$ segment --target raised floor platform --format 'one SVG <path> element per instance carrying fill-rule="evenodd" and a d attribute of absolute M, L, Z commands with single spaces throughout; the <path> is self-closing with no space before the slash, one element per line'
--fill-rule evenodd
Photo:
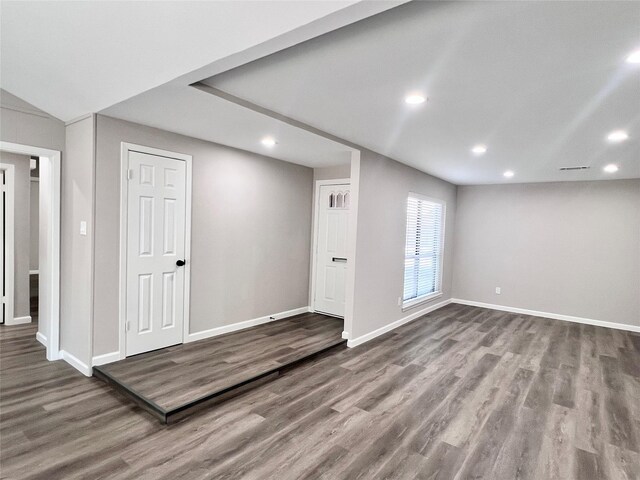
<path fill-rule="evenodd" d="M 105 381 L 165 423 L 169 423 L 263 383 L 278 375 L 280 371 L 310 357 L 335 347 L 346 344 L 346 340 L 342 339 L 343 323 L 341 319 L 313 313 L 308 313 L 216 337 L 166 348 L 138 355 L 110 364 L 94 367 L 94 376 Z"/>

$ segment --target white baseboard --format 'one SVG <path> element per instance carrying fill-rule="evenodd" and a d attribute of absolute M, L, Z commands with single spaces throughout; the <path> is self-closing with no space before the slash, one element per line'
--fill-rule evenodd
<path fill-rule="evenodd" d="M 347 342 L 347 347 L 355 347 L 408 323 L 415 319 L 445 306 L 451 303 L 451 298 L 438 303 L 430 305 L 407 316 L 385 326 Z"/>
<path fill-rule="evenodd" d="M 60 353 L 60 357 L 69 364 L 82 373 L 86 376 L 92 376 L 92 368 L 68 352 L 61 350 Z"/>
<path fill-rule="evenodd" d="M 188 343 L 244 329 L 289 317 L 309 312 L 309 306 L 305 306 L 299 308 L 249 320 L 202 331 L 200 332 L 190 333 L 183 343 Z"/>
<path fill-rule="evenodd" d="M 36 334 L 36 338 L 40 343 L 46 347 L 48 347 L 47 340 L 48 340 L 46 336 L 40 332 L 38 331 Z"/>
<path fill-rule="evenodd" d="M 115 352 L 111 352 L 106 354 L 99 355 L 92 358 L 92 366 L 98 366 L 103 365 L 117 361 L 121 359 L 119 350 Z"/>
<path fill-rule="evenodd" d="M 31 316 L 24 316 L 22 317 L 15 317 L 11 319 L 6 319 L 5 324 L 5 325 L 9 326 L 16 325 L 31 323 L 32 319 Z"/>
<path fill-rule="evenodd" d="M 454 303 L 491 309 L 496 310 L 541 317 L 591 325 L 635 332 L 640 332 L 640 326 L 631 325 L 573 316 L 532 310 L 520 308 L 486 303 L 454 298 L 450 301 Z"/>

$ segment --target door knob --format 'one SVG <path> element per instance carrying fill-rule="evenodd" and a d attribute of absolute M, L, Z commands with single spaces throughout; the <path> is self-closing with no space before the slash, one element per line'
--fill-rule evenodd
<path fill-rule="evenodd" d="M 184 266 L 186 262 L 184 261 L 186 260 L 178 260 L 177 259 L 176 264 L 179 267 Z"/>

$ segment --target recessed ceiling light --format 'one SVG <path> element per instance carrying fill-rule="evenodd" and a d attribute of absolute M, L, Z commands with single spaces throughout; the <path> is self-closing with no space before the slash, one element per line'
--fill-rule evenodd
<path fill-rule="evenodd" d="M 603 169 L 605 172 L 610 173 L 614 173 L 618 171 L 619 169 L 620 168 L 616 165 L 614 164 L 607 164 Z"/>
<path fill-rule="evenodd" d="M 423 95 L 419 94 L 410 94 L 405 97 L 405 103 L 409 104 L 410 105 L 416 105 L 424 103 L 426 99 Z"/>
<path fill-rule="evenodd" d="M 618 130 L 610 133 L 607 137 L 607 139 L 611 142 L 620 142 L 628 139 L 629 138 L 628 133 L 622 130 Z"/>
<path fill-rule="evenodd" d="M 508 170 L 503 173 L 504 177 L 510 178 L 514 176 L 514 172 L 510 170 Z"/>
<path fill-rule="evenodd" d="M 264 146 L 271 147 L 275 146 L 277 142 L 276 142 L 274 138 L 270 137 L 266 137 L 262 139 L 261 142 Z"/>
<path fill-rule="evenodd" d="M 480 144 L 475 146 L 471 149 L 471 150 L 473 154 L 480 155 L 486 153 L 487 149 L 488 148 L 484 145 Z"/>
<path fill-rule="evenodd" d="M 626 59 L 627 64 L 628 63 L 635 64 L 640 64 L 640 49 L 630 53 Z"/>

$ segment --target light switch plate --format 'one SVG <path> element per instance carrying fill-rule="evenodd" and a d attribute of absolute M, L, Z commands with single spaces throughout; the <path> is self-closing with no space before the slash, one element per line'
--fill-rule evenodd
<path fill-rule="evenodd" d="M 86 236 L 87 234 L 87 222 L 85 221 L 81 221 L 80 224 L 80 235 Z"/>

